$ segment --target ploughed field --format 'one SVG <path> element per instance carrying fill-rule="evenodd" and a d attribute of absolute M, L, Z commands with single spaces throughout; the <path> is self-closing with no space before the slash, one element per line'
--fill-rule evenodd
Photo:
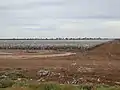
<path fill-rule="evenodd" d="M 73 50 L 69 51 L 63 50 L 32 50 L 8 49 L 1 49 L 0 52 L 0 71 L 2 72 L 4 71 L 11 72 L 15 70 L 16 71 L 20 71 L 24 72 L 24 75 L 27 76 L 36 82 L 45 82 L 49 81 L 56 82 L 63 84 L 79 84 L 88 83 L 101 84 L 120 85 L 120 41 L 116 41 L 110 41 L 95 47 L 88 50 L 80 51 L 82 50 Z M 21 77 L 19 78 L 23 78 L 25 77 Z"/>

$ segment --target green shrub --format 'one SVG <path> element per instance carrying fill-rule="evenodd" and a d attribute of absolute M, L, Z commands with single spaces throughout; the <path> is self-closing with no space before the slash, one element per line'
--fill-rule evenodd
<path fill-rule="evenodd" d="M 14 83 L 15 82 L 9 79 L 3 79 L 1 80 L 0 81 L 0 88 L 4 88 L 11 87 Z"/>
<path fill-rule="evenodd" d="M 39 85 L 39 87 L 35 90 L 61 90 L 60 86 L 56 84 L 43 84 Z"/>

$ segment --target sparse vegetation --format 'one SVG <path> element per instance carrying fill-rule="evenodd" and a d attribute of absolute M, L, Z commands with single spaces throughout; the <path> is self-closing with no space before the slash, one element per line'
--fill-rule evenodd
<path fill-rule="evenodd" d="M 20 85 L 15 86 L 17 85 L 9 86 L 6 88 L 1 88 L 0 90 L 120 90 L 120 87 L 118 86 L 107 86 L 102 85 L 100 86 L 101 85 L 97 86 L 81 85 L 76 86 L 72 85 L 62 85 L 51 83 L 36 84 L 23 85 L 26 83 L 23 83 L 22 87 L 20 83 L 18 84 Z"/>
<path fill-rule="evenodd" d="M 1 73 L 0 74 L 0 90 L 120 90 L 120 86 L 114 86 L 102 85 L 86 84 L 88 85 L 80 84 L 82 85 L 78 84 L 80 85 L 68 84 L 59 84 L 51 82 L 45 83 L 46 82 L 42 83 L 41 81 L 41 83 L 36 81 L 35 83 L 33 79 L 33 81 L 31 80 L 23 74 L 22 75 L 23 71 L 22 72 L 20 68 L 20 70 L 16 70 L 10 71 L 12 70 L 5 71 Z"/>

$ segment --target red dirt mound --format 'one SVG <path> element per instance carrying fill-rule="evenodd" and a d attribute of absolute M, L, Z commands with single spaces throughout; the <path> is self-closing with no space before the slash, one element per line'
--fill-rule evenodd
<path fill-rule="evenodd" d="M 114 55 L 120 55 L 120 41 L 116 40 L 115 41 L 111 41 L 104 44 L 98 47 L 94 48 L 94 49 L 89 51 L 90 53 L 99 54 L 106 55 L 106 54 L 111 56 Z"/>
<path fill-rule="evenodd" d="M 87 52 L 87 55 L 90 59 L 99 60 L 109 61 L 120 60 L 120 41 L 118 40 L 113 40 L 115 41 L 110 41 L 106 43 L 100 45 L 93 48 Z"/>

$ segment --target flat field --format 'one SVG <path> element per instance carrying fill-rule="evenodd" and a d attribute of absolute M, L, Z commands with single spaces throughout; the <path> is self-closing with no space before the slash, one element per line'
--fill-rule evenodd
<path fill-rule="evenodd" d="M 29 51 L 21 50 L 7 50 L 1 49 L 0 52 L 0 69 L 1 71 L 9 69 L 17 68 L 25 70 L 26 69 L 27 70 L 25 74 L 29 76 L 33 79 L 35 79 L 43 81 L 48 81 L 57 82 L 63 84 L 77 84 L 86 83 L 105 84 L 116 85 L 120 85 L 120 42 L 118 41 L 111 41 L 113 42 L 108 42 L 103 45 L 102 45 L 91 50 L 85 51 L 86 52 L 72 51 L 71 52 L 48 50 L 27 50 Z M 38 74 L 39 71 L 43 72 L 41 73 L 47 72 L 46 74 L 42 75 Z M 49 72 L 49 76 L 48 74 Z"/>

